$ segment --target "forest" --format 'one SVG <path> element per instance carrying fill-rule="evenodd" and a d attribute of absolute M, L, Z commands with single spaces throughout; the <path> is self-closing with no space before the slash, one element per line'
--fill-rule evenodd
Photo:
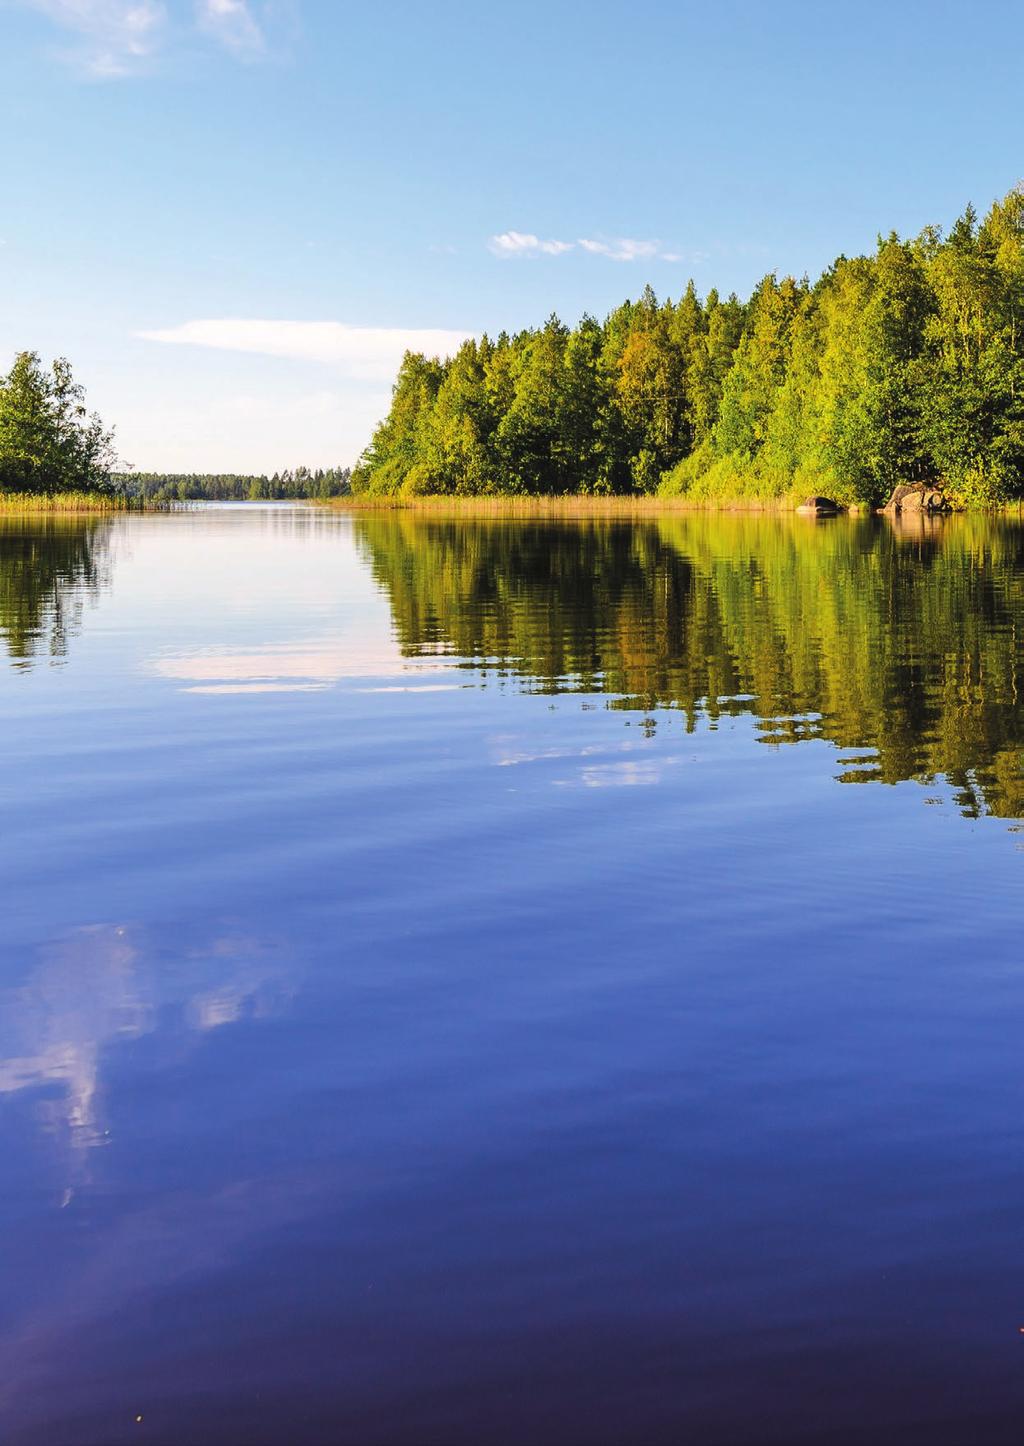
<path fill-rule="evenodd" d="M 1017 187 L 980 219 L 970 206 L 947 233 L 930 226 L 913 240 L 881 236 L 872 255 L 839 258 L 815 281 L 767 275 L 745 301 L 710 290 L 702 300 L 692 281 L 678 299 L 659 301 L 650 287 L 600 321 L 587 315 L 571 330 L 554 315 L 540 328 L 468 341 L 449 360 L 406 354 L 394 386 L 391 407 L 352 474 L 353 494 L 551 495 L 657 493 L 705 502 L 740 500 L 778 501 L 823 492 L 842 503 L 878 505 L 899 482 L 935 482 L 960 504 L 991 505 L 1024 495 L 1024 188 Z"/>

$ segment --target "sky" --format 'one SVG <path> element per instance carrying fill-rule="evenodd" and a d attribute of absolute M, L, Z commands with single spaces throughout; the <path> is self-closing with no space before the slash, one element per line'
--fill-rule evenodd
<path fill-rule="evenodd" d="M 801 3 L 520 0 L 514 5 L 414 0 L 0 0 L 0 368 L 21 348 L 70 358 L 93 406 L 116 427 L 119 454 L 142 471 L 259 471 L 353 463 L 387 407 L 394 372 L 406 346 L 445 355 L 465 336 L 606 312 L 649 282 L 660 296 L 679 296 L 691 275 L 700 291 L 748 292 L 766 272 L 815 276 L 837 256 L 871 249 L 879 232 L 913 234 L 927 224 L 950 225 L 969 201 L 982 211 L 1024 177 L 1024 120 L 1019 103 L 1024 10 L 1015 3 Z"/>

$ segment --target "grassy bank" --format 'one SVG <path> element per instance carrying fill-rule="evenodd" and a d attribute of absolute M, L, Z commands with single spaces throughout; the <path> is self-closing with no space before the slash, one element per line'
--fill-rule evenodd
<path fill-rule="evenodd" d="M 142 505 L 137 500 L 123 496 L 89 492 L 73 492 L 46 494 L 12 493 L 0 493 L 0 513 L 8 514 L 55 513 L 105 513 L 135 511 L 142 510 Z"/>
<path fill-rule="evenodd" d="M 835 471 L 804 467 L 789 471 L 774 469 L 761 457 L 752 461 L 729 456 L 716 457 L 709 446 L 704 446 L 662 477 L 658 491 L 661 497 L 685 499 L 698 506 L 733 507 L 794 508 L 808 496 L 827 496 L 843 507 L 870 505 L 870 498 L 836 476 Z"/>

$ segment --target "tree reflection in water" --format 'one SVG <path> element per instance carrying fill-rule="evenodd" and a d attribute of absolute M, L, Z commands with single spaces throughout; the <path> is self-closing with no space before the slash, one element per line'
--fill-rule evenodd
<path fill-rule="evenodd" d="M 111 518 L 50 515 L 0 517 L 0 636 L 14 665 L 26 669 L 45 656 L 54 662 L 65 659 L 69 638 L 80 628 L 85 602 L 94 600 L 109 579 L 109 559 L 112 522 Z"/>
<path fill-rule="evenodd" d="M 729 713 L 751 713 L 771 746 L 821 737 L 858 756 L 845 760 L 842 782 L 948 779 L 963 813 L 1017 817 L 1024 811 L 1022 653 L 1024 634 L 1024 527 L 1008 520 L 974 516 L 894 525 L 887 518 L 823 522 L 753 514 L 667 513 L 651 521 L 473 519 L 403 513 L 360 516 L 356 536 L 391 604 L 400 644 L 407 655 L 445 652 L 490 676 L 510 674 L 544 693 L 604 693 L 611 708 L 679 708 L 691 728 Z"/>

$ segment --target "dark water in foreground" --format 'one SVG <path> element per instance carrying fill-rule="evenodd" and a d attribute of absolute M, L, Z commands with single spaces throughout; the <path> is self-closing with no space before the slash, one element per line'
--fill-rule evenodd
<path fill-rule="evenodd" d="M 596 526 L 344 517 L 290 509 L 231 509 L 100 521 L 0 521 L 0 871 L 0 1439 L 15 1446 L 304 1442 L 386 1446 L 862 1443 L 1018 1443 L 1024 1414 L 1024 852 L 1024 529 L 967 518 L 908 533 L 887 524 L 700 517 Z"/>

